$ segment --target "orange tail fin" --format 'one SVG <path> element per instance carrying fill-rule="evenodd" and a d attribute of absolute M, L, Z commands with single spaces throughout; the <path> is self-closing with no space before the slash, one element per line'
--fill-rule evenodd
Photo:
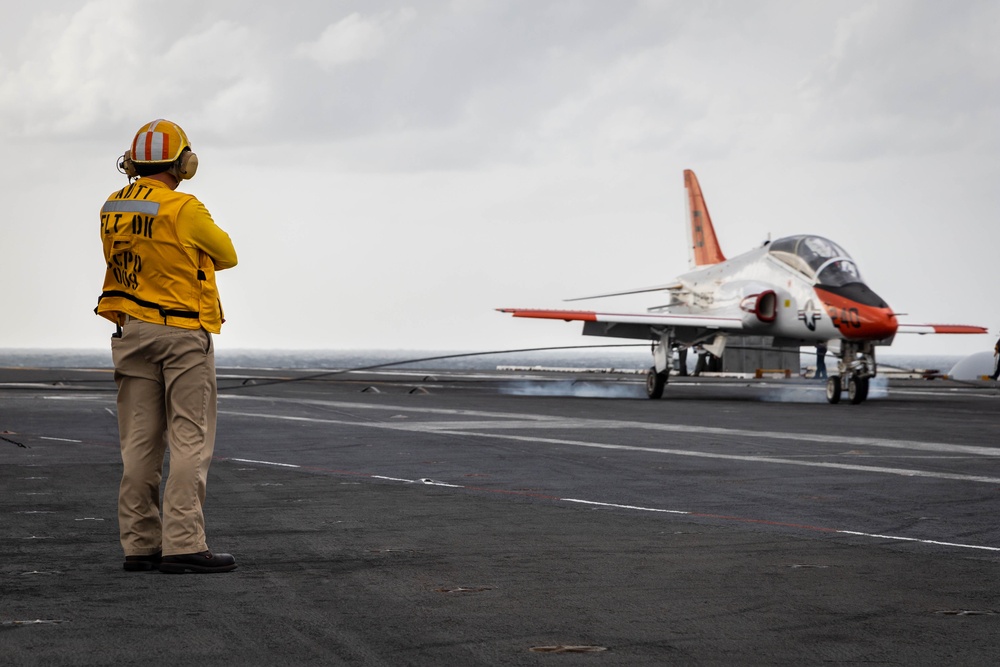
<path fill-rule="evenodd" d="M 684 170 L 685 187 L 688 193 L 693 262 L 697 266 L 716 264 L 726 260 L 718 242 L 700 186 L 694 172 L 690 170 Z"/>

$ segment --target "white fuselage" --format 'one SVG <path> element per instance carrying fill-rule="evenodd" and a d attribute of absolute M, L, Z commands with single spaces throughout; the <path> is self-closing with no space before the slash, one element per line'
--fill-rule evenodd
<path fill-rule="evenodd" d="M 838 331 L 815 291 L 813 280 L 772 256 L 765 247 L 755 249 L 723 262 L 694 270 L 678 277 L 680 287 L 672 291 L 672 302 L 667 306 L 651 308 L 649 312 L 708 315 L 723 317 L 742 317 L 747 335 L 765 335 L 808 341 L 821 341 L 838 337 Z M 767 321 L 754 312 L 759 296 L 768 292 L 774 292 L 773 320 Z"/>

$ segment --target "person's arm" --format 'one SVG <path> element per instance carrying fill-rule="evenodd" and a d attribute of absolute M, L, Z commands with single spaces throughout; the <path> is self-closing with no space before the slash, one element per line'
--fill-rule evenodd
<path fill-rule="evenodd" d="M 228 234 L 217 226 L 205 206 L 197 198 L 193 198 L 183 205 L 178 215 L 177 226 L 178 235 L 183 245 L 190 247 L 210 257 L 216 270 L 232 268 L 238 264 L 237 254 Z"/>

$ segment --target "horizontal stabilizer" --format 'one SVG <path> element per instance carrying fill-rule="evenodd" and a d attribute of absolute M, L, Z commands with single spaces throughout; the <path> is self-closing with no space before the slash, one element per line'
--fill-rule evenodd
<path fill-rule="evenodd" d="M 988 329 L 983 327 L 970 325 L 940 324 L 898 324 L 897 333 L 908 334 L 988 334 Z"/>

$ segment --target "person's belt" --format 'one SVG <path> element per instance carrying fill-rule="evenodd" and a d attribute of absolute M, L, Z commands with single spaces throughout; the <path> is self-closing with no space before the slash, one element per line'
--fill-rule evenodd
<path fill-rule="evenodd" d="M 129 293 L 116 290 L 110 290 L 102 293 L 98 300 L 99 304 L 101 299 L 108 297 L 119 297 L 128 299 L 141 306 L 157 310 L 165 323 L 168 316 L 183 318 L 190 318 L 197 319 L 201 315 L 196 311 L 189 311 L 173 309 L 166 309 L 158 304 L 141 299 Z M 97 307 L 95 307 L 95 314 L 97 311 Z"/>

